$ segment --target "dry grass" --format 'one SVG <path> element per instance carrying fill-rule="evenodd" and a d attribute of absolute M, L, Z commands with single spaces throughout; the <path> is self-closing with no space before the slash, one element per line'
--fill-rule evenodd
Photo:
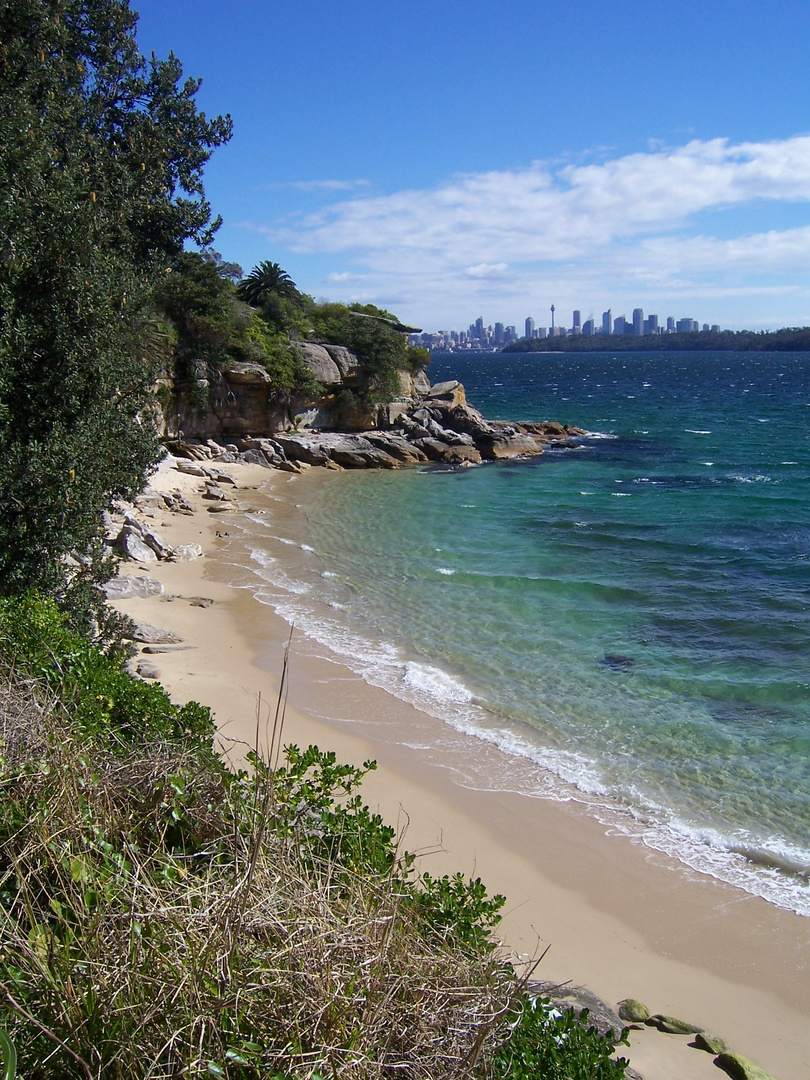
<path fill-rule="evenodd" d="M 271 827 L 274 793 L 258 778 L 236 781 L 177 745 L 154 745 L 115 755 L 74 742 L 64 716 L 53 706 L 42 706 L 32 688 L 10 683 L 1 691 L 0 798 L 0 999 L 25 1077 L 150 1078 L 225 1076 L 356 1078 L 470 1076 L 482 1045 L 514 993 L 515 981 L 489 953 L 476 955 L 425 931 L 395 864 L 389 874 L 354 873 L 310 841 L 317 830 L 303 813 L 286 833 Z"/>

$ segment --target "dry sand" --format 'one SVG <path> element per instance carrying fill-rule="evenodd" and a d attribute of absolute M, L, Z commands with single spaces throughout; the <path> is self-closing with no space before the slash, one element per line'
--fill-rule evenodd
<path fill-rule="evenodd" d="M 486 776 L 493 748 L 474 746 L 463 768 L 433 745 L 437 722 L 364 682 L 347 669 L 293 640 L 291 652 L 292 689 L 283 740 L 335 750 L 339 759 L 356 764 L 373 757 L 379 765 L 364 781 L 364 798 L 390 822 L 406 829 L 405 847 L 423 853 L 424 866 L 433 873 L 459 871 L 483 878 L 490 891 L 504 893 L 508 900 L 500 933 L 513 956 L 534 956 L 550 945 L 536 977 L 585 985 L 612 1004 L 625 997 L 639 998 L 652 1010 L 696 1022 L 781 1080 L 806 1080 L 810 1073 L 810 921 L 692 872 L 624 836 L 612 835 L 577 804 L 553 802 L 502 791 L 481 791 L 468 782 L 471 775 Z M 135 620 L 164 626 L 182 636 L 185 645 L 150 657 L 175 701 L 195 699 L 211 706 L 234 760 L 254 741 L 259 702 L 264 722 L 273 703 L 289 626 L 245 591 L 217 581 L 218 532 L 227 532 L 228 514 L 213 514 L 196 494 L 201 482 L 177 472 L 168 463 L 153 480 L 156 489 L 186 492 L 199 509 L 194 516 L 163 514 L 154 524 L 171 544 L 200 542 L 206 557 L 190 563 L 124 564 L 124 572 L 158 578 L 165 595 L 118 602 Z M 630 1061 L 649 1080 L 709 1080 L 719 1075 L 711 1056 L 688 1045 L 689 1039 L 648 1029 L 631 1032 Z M 268 472 L 257 466 L 226 466 L 239 483 L 239 504 L 250 506 L 250 490 L 264 484 L 305 483 L 308 478 Z M 214 600 L 208 608 L 191 605 L 193 596 Z"/>

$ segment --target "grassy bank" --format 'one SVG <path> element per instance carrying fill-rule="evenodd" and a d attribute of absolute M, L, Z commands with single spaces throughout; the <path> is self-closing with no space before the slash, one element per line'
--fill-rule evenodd
<path fill-rule="evenodd" d="M 624 1065 L 612 1059 L 613 1045 L 534 998 L 497 953 L 493 936 L 502 899 L 488 896 L 480 881 L 420 874 L 390 828 L 365 806 L 357 790 L 365 770 L 343 765 L 318 749 L 280 751 L 283 697 L 277 714 L 271 762 L 253 757 L 251 772 L 229 772 L 213 749 L 211 714 L 200 705 L 174 706 L 160 686 L 148 686 L 65 628 L 54 606 L 27 598 L 0 605 L 0 652 L 3 658 L 0 859 L 0 992 L 3 1026 L 17 1050 L 20 1076 L 157 1077 L 204 1075 L 238 1077 L 535 1076 L 612 1079 L 623 1075 Z"/>

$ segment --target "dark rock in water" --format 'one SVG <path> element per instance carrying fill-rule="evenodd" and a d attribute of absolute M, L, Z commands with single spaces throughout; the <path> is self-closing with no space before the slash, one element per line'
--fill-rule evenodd
<path fill-rule="evenodd" d="M 557 984 L 539 981 L 530 983 L 527 988 L 530 993 L 547 998 L 561 1011 L 573 1010 L 578 1017 L 587 1009 L 586 1026 L 595 1028 L 600 1034 L 617 1041 L 621 1038 L 625 1025 L 620 1018 L 609 1005 L 587 988 L 567 985 L 561 986 Z"/>
<path fill-rule="evenodd" d="M 620 654 L 616 654 L 611 653 L 605 655 L 602 663 L 605 665 L 617 670 L 628 670 L 635 666 L 636 661 L 631 657 Z"/>
<path fill-rule="evenodd" d="M 648 1008 L 642 1003 L 636 999 L 628 998 L 618 1003 L 618 1014 L 621 1019 L 633 1023 L 645 1023 L 651 1014 Z"/>
<path fill-rule="evenodd" d="M 692 1045 L 699 1049 L 703 1050 L 714 1055 L 720 1054 L 724 1052 L 728 1052 L 729 1048 L 722 1038 L 713 1036 L 709 1036 L 703 1033 L 698 1033 L 693 1041 Z"/>
<path fill-rule="evenodd" d="M 648 1018 L 645 1022 L 648 1026 L 654 1026 L 660 1031 L 672 1034 L 681 1034 L 685 1035 L 702 1033 L 703 1029 L 698 1026 L 671 1016 L 660 1014 L 654 1014 Z"/>
<path fill-rule="evenodd" d="M 715 1059 L 715 1065 L 725 1070 L 735 1080 L 775 1080 L 772 1076 L 748 1058 L 735 1053 L 723 1052 Z"/>

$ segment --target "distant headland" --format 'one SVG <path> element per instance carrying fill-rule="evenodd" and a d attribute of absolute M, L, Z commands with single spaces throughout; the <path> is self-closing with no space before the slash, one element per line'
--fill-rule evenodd
<path fill-rule="evenodd" d="M 593 336 L 579 335 L 567 337 L 539 338 L 523 338 L 506 346 L 502 352 L 550 352 L 682 351 L 810 351 L 810 327 L 780 329 L 775 331 L 727 330 L 705 330 L 644 335 L 628 334 L 613 334 L 609 336 Z"/>

